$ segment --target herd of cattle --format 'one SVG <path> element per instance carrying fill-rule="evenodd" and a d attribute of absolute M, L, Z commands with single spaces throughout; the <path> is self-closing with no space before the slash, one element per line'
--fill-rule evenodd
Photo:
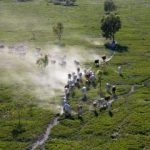
<path fill-rule="evenodd" d="M 2 44 L 0 44 L 0 53 L 5 52 L 7 51 L 8 53 L 9 54 L 21 56 L 25 56 L 27 52 L 27 47 L 24 45 L 18 45 L 6 46 Z"/>
<path fill-rule="evenodd" d="M 71 106 L 69 103 L 69 98 L 73 96 L 76 88 L 80 89 L 79 90 L 82 94 L 82 101 L 87 101 L 88 99 L 88 92 L 91 87 L 95 88 L 97 85 L 97 73 L 96 73 L 89 69 L 85 69 L 82 71 L 81 72 L 80 65 L 78 65 L 77 68 L 76 72 L 69 73 L 68 76 L 68 80 L 65 86 L 64 87 L 64 96 L 62 100 L 63 106 L 63 110 L 66 117 L 71 116 L 72 112 Z M 111 113 L 110 109 L 111 107 L 112 102 L 117 98 L 116 91 L 116 86 L 109 83 L 106 83 L 105 88 L 106 92 L 111 96 L 104 96 L 101 92 L 99 95 L 99 99 L 94 101 L 93 100 L 93 105 L 94 111 L 95 113 L 98 107 L 101 111 L 101 109 L 105 109 L 107 108 L 109 109 L 109 113 Z M 83 106 L 81 105 L 77 105 L 77 113 L 78 117 L 82 117 L 83 111 Z M 100 63 L 98 59 L 93 61 L 96 67 L 100 67 Z M 118 74 L 121 75 L 122 73 L 122 69 L 120 65 L 118 68 Z M 106 56 L 102 56 L 103 63 L 106 63 Z"/>
<path fill-rule="evenodd" d="M 66 117 L 71 115 L 72 110 L 71 109 L 71 105 L 69 104 L 69 100 L 75 93 L 75 89 L 77 88 L 81 91 L 82 95 L 82 99 L 83 101 L 87 101 L 88 99 L 87 95 L 90 88 L 90 87 L 94 87 L 95 89 L 97 82 L 97 74 L 91 70 L 89 69 L 87 69 L 81 70 L 80 66 L 80 62 L 76 60 L 74 60 L 74 64 L 76 67 L 76 71 L 68 74 L 68 79 L 66 84 L 64 87 L 64 95 L 62 100 L 63 110 L 64 113 Z M 105 87 L 106 91 L 110 96 L 105 96 L 100 93 L 99 98 L 98 100 L 93 101 L 93 106 L 96 111 L 96 108 L 104 108 L 111 107 L 111 104 L 116 97 L 116 88 L 114 85 L 110 85 L 110 83 L 106 83 Z M 54 64 L 56 63 L 56 61 L 53 56 L 45 54 L 45 55 L 42 54 L 40 48 L 36 48 L 34 55 L 36 56 L 37 60 L 36 62 L 38 65 L 46 67 L 49 63 Z M 16 54 L 22 57 L 23 55 L 24 57 L 27 53 L 27 49 L 24 45 L 21 45 L 17 46 L 9 46 L 8 49 L 8 53 L 12 54 Z M 66 56 L 61 56 L 59 63 L 60 66 L 65 67 L 67 64 Z M 78 105 L 77 107 L 77 111 L 78 117 L 81 117 L 83 113 L 83 107 L 82 105 Z M 99 59 L 95 59 L 94 62 L 95 66 L 98 67 L 101 65 Z M 107 59 L 105 55 L 100 58 L 104 61 L 101 63 L 107 63 Z M 121 75 L 122 73 L 122 67 L 120 66 L 118 66 L 118 74 Z M 0 52 L 2 52 L 3 51 L 5 47 L 4 45 L 0 45 Z"/>

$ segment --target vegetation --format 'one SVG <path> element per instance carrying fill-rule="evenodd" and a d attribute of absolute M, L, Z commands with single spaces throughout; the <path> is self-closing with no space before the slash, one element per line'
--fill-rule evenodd
<path fill-rule="evenodd" d="M 97 70 L 96 74 L 97 76 L 97 81 L 99 84 L 100 90 L 101 92 L 102 82 L 101 84 L 102 80 L 103 71 L 101 70 Z"/>
<path fill-rule="evenodd" d="M 38 59 L 36 63 L 38 66 L 39 64 L 39 67 L 43 68 L 44 67 L 45 68 L 48 64 L 49 63 L 48 56 L 46 54 L 45 56 Z"/>
<path fill-rule="evenodd" d="M 63 24 L 61 23 L 56 23 L 58 24 L 53 27 L 53 31 L 56 35 L 59 41 L 59 43 L 60 43 L 63 31 Z"/>
<path fill-rule="evenodd" d="M 114 0 L 105 0 L 104 5 L 104 11 L 107 13 L 109 13 L 116 10 L 116 6 L 113 1 Z"/>
<path fill-rule="evenodd" d="M 83 120 L 77 119 L 75 114 L 72 119 L 65 119 L 62 117 L 59 124 L 52 129 L 51 135 L 46 144 L 46 149 L 53 150 L 79 150 L 88 149 L 99 150 L 103 149 L 114 150 L 139 150 L 143 149 L 150 150 L 150 118 L 149 116 L 150 112 L 149 107 L 150 103 L 149 94 L 149 85 L 150 69 L 147 61 L 150 55 L 149 48 L 150 35 L 149 28 L 150 20 L 146 19 L 150 17 L 149 8 L 150 4 L 149 0 L 144 0 L 140 1 L 134 0 L 115 0 L 118 9 L 118 13 L 121 17 L 122 25 L 120 32 L 116 32 L 115 39 L 119 40 L 120 45 L 115 49 L 116 53 L 112 60 L 106 65 L 105 72 L 102 77 L 102 92 L 106 95 L 104 84 L 109 81 L 111 84 L 115 84 L 117 88 L 117 95 L 121 95 L 113 104 L 112 109 L 113 117 L 108 116 L 108 110 L 97 111 L 99 116 L 94 115 L 93 110 L 90 106 L 94 100 L 98 98 L 98 87 L 89 89 L 87 102 L 81 102 L 81 92 L 76 88 L 75 96 L 68 101 L 75 112 L 78 103 L 82 103 L 84 112 L 82 116 Z M 47 5 L 47 1 L 35 0 L 24 3 L 17 3 L 11 0 L 0 0 L 0 42 L 6 44 L 10 44 L 21 42 L 26 42 L 29 44 L 43 47 L 47 44 L 53 44 L 56 36 L 52 36 L 54 32 L 50 30 L 56 22 L 63 22 L 66 28 L 63 34 L 62 42 L 67 45 L 76 46 L 83 46 L 88 52 L 90 48 L 99 55 L 100 51 L 107 53 L 109 50 L 104 47 L 102 38 L 99 38 L 99 19 L 102 18 L 103 10 L 103 1 L 99 0 L 98 1 L 84 0 L 77 1 L 77 7 L 63 7 L 51 4 Z M 50 120 L 55 115 L 48 109 L 44 109 L 34 104 L 35 97 L 31 94 L 32 86 L 28 86 L 25 91 L 19 84 L 2 80 L 8 74 L 0 68 L 0 149 L 5 150 L 22 150 L 28 148 L 45 130 Z M 93 62 L 87 62 L 84 65 L 96 71 L 100 69 L 94 66 Z M 121 65 L 123 69 L 123 77 L 120 76 L 116 73 L 118 65 Z M 129 92 L 132 85 L 136 84 L 135 88 L 135 92 L 128 96 L 123 95 Z M 23 107 L 18 108 L 16 104 L 21 101 Z M 34 40 L 31 39 L 33 30 L 36 37 Z M 98 46 L 91 41 L 99 41 Z M 18 128 L 19 120 L 21 125 Z"/>
<path fill-rule="evenodd" d="M 115 41 L 115 34 L 121 27 L 121 21 L 119 16 L 113 13 L 112 13 L 108 15 L 106 15 L 104 16 L 101 21 L 101 27 L 102 33 L 105 38 L 109 38 L 114 40 L 112 41 Z"/>

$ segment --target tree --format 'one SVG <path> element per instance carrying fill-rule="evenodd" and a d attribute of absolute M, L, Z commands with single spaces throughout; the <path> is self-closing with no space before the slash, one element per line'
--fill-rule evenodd
<path fill-rule="evenodd" d="M 115 39 L 115 34 L 121 27 L 121 21 L 119 16 L 113 13 L 110 13 L 110 14 L 103 16 L 102 20 L 101 21 L 101 28 L 103 37 L 113 39 L 113 43 Z"/>
<path fill-rule="evenodd" d="M 17 103 L 16 106 L 16 108 L 18 116 L 18 127 L 21 127 L 21 120 L 22 116 L 21 115 L 21 111 L 23 108 L 23 104 L 21 103 Z"/>
<path fill-rule="evenodd" d="M 48 66 L 49 61 L 48 56 L 49 55 L 45 55 L 43 56 L 36 61 L 36 64 L 40 65 L 39 66 L 39 67 L 44 68 L 47 66 Z"/>
<path fill-rule="evenodd" d="M 24 107 L 23 103 L 21 102 L 22 103 L 18 102 L 15 102 L 15 108 L 17 112 L 17 116 L 18 122 L 15 127 L 12 131 L 12 136 L 15 138 L 17 135 L 23 133 L 21 132 L 25 132 L 25 130 L 22 123 L 21 122 L 22 116 L 22 112 L 21 111 Z"/>
<path fill-rule="evenodd" d="M 105 0 L 104 5 L 104 11 L 108 13 L 109 13 L 116 10 L 116 6 L 112 0 Z"/>
<path fill-rule="evenodd" d="M 63 31 L 63 24 L 59 22 L 60 23 L 58 23 L 53 27 L 53 31 L 54 33 L 58 38 L 58 39 L 60 43 Z"/>
<path fill-rule="evenodd" d="M 102 70 L 97 70 L 96 74 L 97 76 L 97 80 L 99 84 L 100 90 L 101 91 L 102 82 L 102 78 L 103 72 Z"/>

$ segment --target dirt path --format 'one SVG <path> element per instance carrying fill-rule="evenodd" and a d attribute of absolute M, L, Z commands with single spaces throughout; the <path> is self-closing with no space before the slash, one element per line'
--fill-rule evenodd
<path fill-rule="evenodd" d="M 48 139 L 51 132 L 51 129 L 59 123 L 58 119 L 60 118 L 57 116 L 53 119 L 53 121 L 49 123 L 47 128 L 45 132 L 42 137 L 43 138 L 39 138 L 36 142 L 32 144 L 31 148 L 28 149 L 30 150 L 34 150 L 39 146 L 43 145 Z"/>

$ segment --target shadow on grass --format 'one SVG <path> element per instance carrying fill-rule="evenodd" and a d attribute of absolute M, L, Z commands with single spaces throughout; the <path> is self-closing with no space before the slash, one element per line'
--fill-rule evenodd
<path fill-rule="evenodd" d="M 125 79 L 125 76 L 122 74 L 118 75 L 123 79 Z"/>
<path fill-rule="evenodd" d="M 95 110 L 94 111 L 94 116 L 97 117 L 99 116 L 98 112 Z"/>
<path fill-rule="evenodd" d="M 114 44 L 113 47 L 111 43 L 106 43 L 105 46 L 105 48 L 115 51 L 122 53 L 123 52 L 127 52 L 128 51 L 128 47 L 124 45 L 118 44 L 117 43 L 114 47 Z"/>
<path fill-rule="evenodd" d="M 74 6 L 78 6 L 77 4 L 74 4 L 74 3 L 71 4 L 71 3 L 69 4 L 61 2 L 60 0 L 59 1 L 56 1 L 57 0 L 53 1 L 53 0 L 50 0 L 47 3 L 48 6 L 50 3 L 53 3 L 54 5 L 61 5 L 61 6 L 66 6 L 66 7 L 74 7 Z M 23 0 L 22 0 L 23 1 Z M 26 1 L 27 1 L 27 0 Z M 28 0 L 29 1 L 29 0 Z"/>
<path fill-rule="evenodd" d="M 78 119 L 81 121 L 79 122 L 84 122 L 83 117 L 82 116 L 78 116 Z"/>
<path fill-rule="evenodd" d="M 108 113 L 110 117 L 113 117 L 113 115 L 112 111 L 109 111 Z"/>
<path fill-rule="evenodd" d="M 71 5 L 64 5 L 62 6 L 71 7 L 77 7 L 79 5 L 77 4 L 73 4 Z"/>
<path fill-rule="evenodd" d="M 65 47 L 65 43 L 55 42 L 54 43 L 55 45 L 59 47 Z"/>
<path fill-rule="evenodd" d="M 14 129 L 13 129 L 11 133 L 13 137 L 14 138 L 15 138 L 20 134 L 26 131 L 25 130 L 25 129 L 22 124 L 17 124 Z"/>

